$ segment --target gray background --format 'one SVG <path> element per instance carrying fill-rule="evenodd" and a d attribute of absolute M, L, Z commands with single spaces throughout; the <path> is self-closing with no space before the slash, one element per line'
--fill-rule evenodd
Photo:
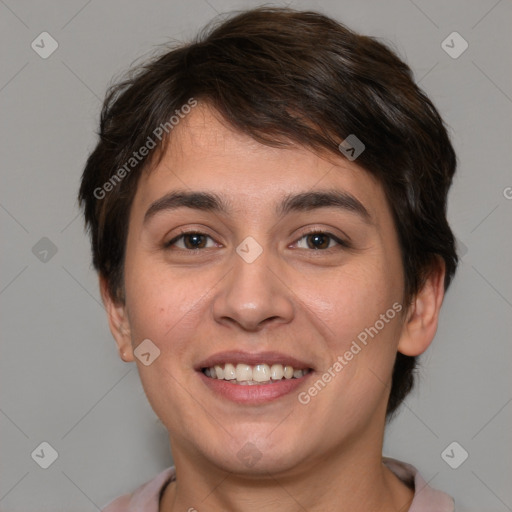
<path fill-rule="evenodd" d="M 0 0 L 1 68 L 0 87 L 2 174 L 0 201 L 3 253 L 0 286 L 2 349 L 0 361 L 0 511 L 94 511 L 118 495 L 132 490 L 171 463 L 167 434 L 148 405 L 134 363 L 124 364 L 118 357 L 100 301 L 96 276 L 91 268 L 89 243 L 84 233 L 75 198 L 86 157 L 94 146 L 101 100 L 112 77 L 126 69 L 134 60 L 171 38 L 188 39 L 217 13 L 260 5 L 257 1 L 211 0 L 131 2 L 86 0 L 36 2 Z M 512 397 L 511 374 L 512 290 L 511 253 L 512 176 L 510 171 L 512 92 L 510 61 L 512 6 L 509 0 L 461 1 L 324 1 L 290 2 L 293 7 L 321 10 L 355 29 L 388 40 L 412 68 L 418 81 L 440 110 L 450 129 L 459 159 L 458 173 L 450 195 L 449 218 L 463 255 L 456 279 L 447 295 L 436 340 L 423 358 L 417 388 L 387 432 L 384 453 L 415 464 L 430 484 L 454 495 L 459 511 L 512 511 Z M 48 31 L 60 46 L 48 59 L 42 59 L 30 46 L 42 31 Z M 453 470 L 440 455 L 455 440 L 470 454 L 467 461 Z M 47 469 L 42 469 L 30 455 L 45 440 L 58 452 L 58 459 Z M 457 59 L 447 54 L 440 44 L 455 30 L 470 44 Z M 48 243 L 49 238 L 58 252 L 43 252 Z M 461 457 L 457 447 L 452 458 Z"/>

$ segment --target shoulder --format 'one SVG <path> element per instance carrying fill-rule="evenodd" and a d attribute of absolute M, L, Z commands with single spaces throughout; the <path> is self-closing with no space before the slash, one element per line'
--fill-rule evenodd
<path fill-rule="evenodd" d="M 110 502 L 102 508 L 102 512 L 158 512 L 159 507 L 160 493 L 169 482 L 175 479 L 175 467 L 168 467 L 153 478 L 140 486 L 131 493 L 122 496 Z"/>
<path fill-rule="evenodd" d="M 445 493 L 429 486 L 414 466 L 398 460 L 384 457 L 383 460 L 384 464 L 399 478 L 407 485 L 414 489 L 414 497 L 409 512 L 454 512 L 454 501 L 452 497 Z"/>

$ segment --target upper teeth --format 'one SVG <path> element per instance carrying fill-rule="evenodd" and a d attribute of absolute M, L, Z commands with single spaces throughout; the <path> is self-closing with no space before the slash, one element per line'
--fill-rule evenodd
<path fill-rule="evenodd" d="M 290 365 L 274 364 L 270 365 L 266 364 L 249 365 L 241 363 L 234 365 L 230 363 L 219 365 L 203 369 L 206 376 L 216 379 L 231 380 L 239 382 L 256 383 L 267 382 L 284 379 L 299 378 L 309 372 L 309 369 L 295 369 Z"/>

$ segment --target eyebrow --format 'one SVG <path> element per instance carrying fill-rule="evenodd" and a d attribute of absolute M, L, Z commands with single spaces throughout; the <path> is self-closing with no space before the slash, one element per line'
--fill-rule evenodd
<path fill-rule="evenodd" d="M 330 207 L 357 214 L 365 223 L 372 224 L 373 220 L 369 212 L 359 200 L 347 192 L 332 190 L 319 190 L 293 194 L 287 194 L 276 208 L 275 212 L 277 216 L 282 217 L 292 212 L 303 211 L 311 211 L 316 209 Z M 221 195 L 210 192 L 203 192 L 173 191 L 153 202 L 145 213 L 144 220 L 144 225 L 159 212 L 170 211 L 180 208 L 187 208 L 228 215 L 232 209 L 231 203 Z"/>

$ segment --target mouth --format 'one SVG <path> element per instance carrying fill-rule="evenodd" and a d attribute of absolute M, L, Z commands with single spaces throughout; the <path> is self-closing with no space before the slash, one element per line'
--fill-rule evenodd
<path fill-rule="evenodd" d="M 295 368 L 290 365 L 277 363 L 273 364 L 263 363 L 252 365 L 241 363 L 223 363 L 212 366 L 201 368 L 202 373 L 208 378 L 213 379 L 224 380 L 236 385 L 268 385 L 285 380 L 300 379 L 312 371 L 312 368 Z"/>
<path fill-rule="evenodd" d="M 224 398 L 239 404 L 259 404 L 271 401 L 290 394 L 306 383 L 314 372 L 313 368 L 303 361 L 282 354 L 270 352 L 256 354 L 234 351 L 215 355 L 202 362 L 195 368 L 202 381 L 216 397 Z"/>

